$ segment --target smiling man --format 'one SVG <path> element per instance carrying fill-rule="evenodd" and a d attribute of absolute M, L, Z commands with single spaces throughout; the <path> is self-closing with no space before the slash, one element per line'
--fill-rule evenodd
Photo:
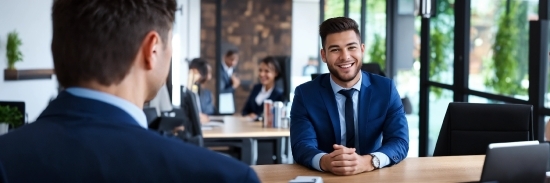
<path fill-rule="evenodd" d="M 357 23 L 353 19 L 342 17 L 327 19 L 320 26 L 320 35 L 322 42 L 321 54 L 323 62 L 327 64 L 330 74 L 324 74 L 311 81 L 296 87 L 291 113 L 291 136 L 293 156 L 299 164 L 322 171 L 327 171 L 339 175 L 352 175 L 381 168 L 395 164 L 401 161 L 407 156 L 408 148 L 408 127 L 400 97 L 392 81 L 381 76 L 359 71 L 362 63 L 365 47 L 361 41 Z"/>

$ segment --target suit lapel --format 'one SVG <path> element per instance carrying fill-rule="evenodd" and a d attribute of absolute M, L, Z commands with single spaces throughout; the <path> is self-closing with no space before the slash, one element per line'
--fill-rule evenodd
<path fill-rule="evenodd" d="M 370 79 L 368 75 L 369 74 L 362 73 L 362 80 L 361 89 L 359 94 L 358 107 L 357 111 L 358 113 L 358 118 L 357 122 L 358 127 L 357 134 L 358 140 L 363 139 L 365 139 L 368 127 L 368 117 L 370 110 L 370 104 L 372 89 L 373 88 L 368 86 L 370 86 Z M 363 142 L 359 141 L 360 144 L 358 150 L 359 148 L 359 154 L 366 151 L 365 147 L 367 147 L 365 145 L 361 145 L 361 143 L 365 143 Z"/>
<path fill-rule="evenodd" d="M 335 143 L 341 144 L 341 133 L 339 116 L 336 102 L 335 95 L 330 84 L 330 80 L 329 79 L 330 75 L 329 74 L 325 74 L 321 80 L 320 80 L 322 88 L 320 91 L 323 100 L 330 117 L 330 120 L 332 124 L 334 132 L 335 138 Z"/>

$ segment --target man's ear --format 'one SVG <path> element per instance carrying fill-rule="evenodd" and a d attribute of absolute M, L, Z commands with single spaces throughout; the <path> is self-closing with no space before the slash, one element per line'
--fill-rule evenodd
<path fill-rule="evenodd" d="M 361 43 L 361 52 L 364 53 L 365 49 L 365 44 L 363 43 Z"/>
<path fill-rule="evenodd" d="M 152 70 L 154 66 L 157 61 L 157 52 L 160 48 L 161 50 L 160 38 L 159 34 L 155 31 L 148 32 L 144 39 L 141 46 L 140 51 L 142 53 L 144 60 L 143 64 L 144 64 L 145 69 L 150 70 Z"/>
<path fill-rule="evenodd" d="M 324 49 L 322 48 L 321 48 L 320 52 L 321 54 L 322 60 L 325 64 L 326 62 L 326 53 Z"/>

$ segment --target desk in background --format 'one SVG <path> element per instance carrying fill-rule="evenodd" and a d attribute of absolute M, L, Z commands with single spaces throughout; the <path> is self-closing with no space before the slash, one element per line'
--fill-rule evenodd
<path fill-rule="evenodd" d="M 290 150 L 288 147 L 290 133 L 289 129 L 263 128 L 261 122 L 254 122 L 244 117 L 228 116 L 223 117 L 224 124 L 218 127 L 214 127 L 208 130 L 204 129 L 202 131 L 203 133 L 204 143 L 206 147 L 219 146 L 236 146 L 241 148 L 241 154 L 240 156 L 242 161 L 250 165 L 255 165 L 256 163 L 258 153 L 258 140 L 272 140 L 276 145 L 275 149 L 276 153 L 276 163 L 283 163 L 282 154 L 290 154 Z"/>
<path fill-rule="evenodd" d="M 324 183 L 357 182 L 357 183 L 372 182 L 462 182 L 479 181 L 480 179 L 485 156 L 483 155 L 476 156 L 456 156 L 434 157 L 407 158 L 395 166 L 388 167 L 373 171 L 351 176 L 339 176 L 328 173 L 311 170 L 296 164 L 288 165 L 260 165 L 252 166 L 260 178 L 261 182 L 279 183 L 287 183 L 298 176 L 322 176 Z"/>

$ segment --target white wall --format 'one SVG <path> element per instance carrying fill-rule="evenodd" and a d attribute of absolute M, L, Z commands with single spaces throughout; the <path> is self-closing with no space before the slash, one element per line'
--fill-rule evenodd
<path fill-rule="evenodd" d="M 16 29 L 23 43 L 21 49 L 23 56 L 23 62 L 16 63 L 16 68 L 21 69 L 53 68 L 53 63 L 50 48 L 52 34 L 51 17 L 51 12 L 52 0 L 0 0 L 0 101 L 24 101 L 26 104 L 26 110 L 30 121 L 34 121 L 44 109 L 47 105 L 50 99 L 56 95 L 57 81 L 53 78 L 49 80 L 4 81 L 4 69 L 7 68 L 6 49 L 6 44 L 7 34 Z"/>
<path fill-rule="evenodd" d="M 318 35 L 319 19 L 319 0 L 293 0 L 292 13 L 292 57 L 291 55 L 292 63 L 292 74 L 291 85 L 292 91 L 297 85 L 310 80 L 310 76 L 302 76 L 302 71 L 310 56 L 318 57 L 319 51 L 319 43 L 320 39 Z"/>
<path fill-rule="evenodd" d="M 178 7 L 183 7 L 183 15 L 181 11 L 176 12 L 176 22 L 174 28 L 174 36 L 173 43 L 174 47 L 173 54 L 173 64 L 172 73 L 173 85 L 172 89 L 173 97 L 172 103 L 175 105 L 180 105 L 180 85 L 186 85 L 188 69 L 188 63 L 194 58 L 200 57 L 200 27 L 201 11 L 200 0 L 178 0 Z"/>

